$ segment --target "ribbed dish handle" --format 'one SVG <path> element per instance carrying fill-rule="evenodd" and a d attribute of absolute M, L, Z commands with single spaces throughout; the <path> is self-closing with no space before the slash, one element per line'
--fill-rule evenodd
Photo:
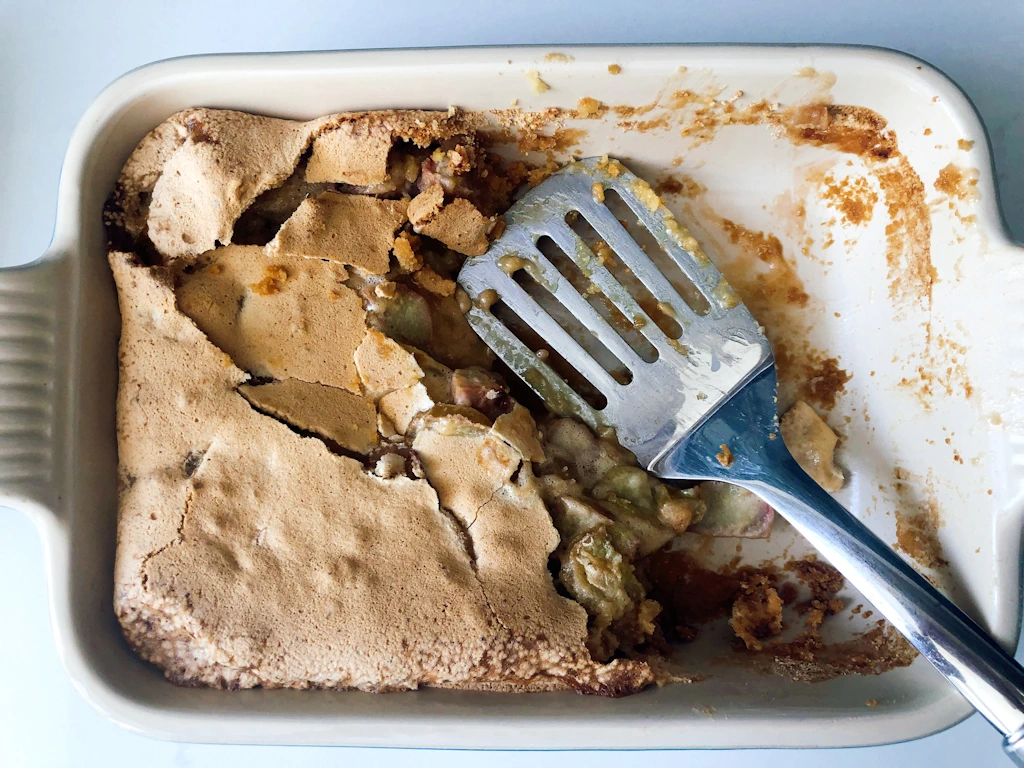
<path fill-rule="evenodd" d="M 45 258 L 24 266 L 0 269 L 0 503 L 32 513 L 46 507 L 53 509 L 55 501 L 55 454 L 54 447 L 57 388 L 58 303 L 57 298 L 60 277 L 65 263 L 57 258 Z"/>

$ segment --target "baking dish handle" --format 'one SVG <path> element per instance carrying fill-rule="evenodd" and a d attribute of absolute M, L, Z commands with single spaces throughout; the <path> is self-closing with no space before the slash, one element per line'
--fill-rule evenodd
<path fill-rule="evenodd" d="M 30 264 L 0 270 L 0 505 L 16 508 L 34 518 L 55 509 L 57 481 L 54 446 L 57 390 L 56 363 L 58 339 L 58 310 L 57 293 L 63 281 L 68 261 L 52 253 Z"/>

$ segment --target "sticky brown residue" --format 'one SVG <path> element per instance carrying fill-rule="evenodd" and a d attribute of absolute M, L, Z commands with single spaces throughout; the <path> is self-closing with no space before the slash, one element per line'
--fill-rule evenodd
<path fill-rule="evenodd" d="M 973 199 L 977 194 L 976 188 L 979 174 L 976 169 L 963 168 L 953 163 L 950 163 L 939 171 L 938 177 L 934 183 L 934 188 L 939 192 L 957 200 L 964 200 Z"/>
<path fill-rule="evenodd" d="M 799 121 L 794 111 L 784 112 L 780 118 L 772 114 L 771 121 L 781 125 L 793 142 L 825 147 L 861 157 L 867 163 L 878 183 L 890 220 L 886 228 L 889 295 L 898 309 L 916 305 L 930 313 L 932 288 L 936 275 L 930 256 L 931 221 L 922 181 L 907 159 L 899 151 L 895 134 L 888 129 L 886 120 L 874 111 L 861 107 L 829 104 L 820 123 L 811 125 Z M 930 333 L 926 323 L 926 335 Z"/>
<path fill-rule="evenodd" d="M 663 114 L 647 120 L 622 120 L 617 123 L 618 127 L 624 130 L 646 133 L 657 130 L 663 130 L 669 128 L 671 124 L 671 117 L 667 114 Z"/>
<path fill-rule="evenodd" d="M 895 668 L 909 665 L 917 654 L 911 645 L 893 628 L 882 621 L 863 635 L 841 643 L 825 644 L 820 635 L 820 628 L 827 617 L 838 614 L 843 609 L 843 601 L 836 596 L 845 584 L 842 575 L 827 563 L 812 557 L 786 563 L 785 570 L 794 574 L 810 591 L 810 598 L 794 607 L 804 616 L 804 631 L 791 642 L 771 644 L 754 657 L 755 667 L 765 672 L 782 675 L 799 682 L 817 682 L 853 673 L 877 675 Z"/>
<path fill-rule="evenodd" d="M 663 606 L 661 623 L 668 639 L 687 643 L 695 639 L 702 624 L 729 616 L 738 634 L 737 652 L 720 662 L 753 666 L 755 670 L 805 682 L 823 681 L 847 674 L 875 675 L 910 664 L 918 654 L 898 632 L 881 620 L 864 634 L 846 641 L 827 645 L 820 636 L 821 624 L 842 610 L 842 600 L 836 596 L 845 583 L 843 577 L 827 563 L 811 558 L 787 562 L 783 567 L 810 591 L 809 599 L 797 604 L 798 591 L 790 581 L 781 581 L 781 574 L 773 568 L 729 567 L 716 571 L 701 567 L 694 555 L 683 551 L 660 550 L 642 562 L 643 576 L 653 585 L 649 595 Z M 790 642 L 767 642 L 782 630 L 781 605 L 792 605 L 803 618 L 803 630 Z"/>
<path fill-rule="evenodd" d="M 763 574 L 754 574 L 741 581 L 740 594 L 733 603 L 729 625 L 748 650 L 759 651 L 763 649 L 763 641 L 777 636 L 782 632 L 783 622 L 782 610 L 783 602 L 773 584 L 773 580 Z"/>
<path fill-rule="evenodd" d="M 733 289 L 762 325 L 775 353 L 780 387 L 780 406 L 783 410 L 796 399 L 804 399 L 826 410 L 832 408 L 850 377 L 839 365 L 838 360 L 811 346 L 808 341 L 816 309 L 799 275 L 785 256 L 781 242 L 774 234 L 750 230 L 732 221 L 718 216 L 704 206 L 697 206 L 695 217 L 704 223 L 717 225 L 733 248 L 719 247 L 717 266 Z"/>
<path fill-rule="evenodd" d="M 824 180 L 822 197 L 832 208 L 836 209 L 847 223 L 853 225 L 859 225 L 870 221 L 874 207 L 878 200 L 878 196 L 865 177 L 848 177 L 838 180 L 830 176 Z"/>
<path fill-rule="evenodd" d="M 250 285 L 251 289 L 258 294 L 264 296 L 270 296 L 280 293 L 284 286 L 288 278 L 288 273 L 284 267 L 277 265 L 266 266 L 264 273 L 264 277 L 258 282 Z"/>
<path fill-rule="evenodd" d="M 774 114 L 771 121 L 783 127 L 790 139 L 796 142 L 826 147 L 868 159 L 887 160 L 899 154 L 895 135 L 888 131 L 885 119 L 874 111 L 861 107 L 845 105 L 812 105 L 815 110 L 814 117 L 808 117 L 809 107 L 797 107 Z"/>
<path fill-rule="evenodd" d="M 941 514 L 934 486 L 934 477 L 930 470 L 925 483 L 915 482 L 912 473 L 897 465 L 893 471 L 892 487 L 897 499 L 897 507 L 895 512 L 897 547 L 926 568 L 935 569 L 949 564 L 943 555 L 943 549 L 938 536 L 938 528 L 942 526 Z"/>
<path fill-rule="evenodd" d="M 608 65 L 607 70 L 609 74 L 616 75 L 620 74 L 622 70 L 621 66 L 613 63 Z"/>
<path fill-rule="evenodd" d="M 839 613 L 844 605 L 836 596 L 844 585 L 844 578 L 834 567 L 818 559 L 807 558 L 786 563 L 785 570 L 794 574 L 800 582 L 807 586 L 811 594 L 810 599 L 797 607 L 799 612 L 807 614 L 806 627 L 817 630 L 825 617 Z"/>
<path fill-rule="evenodd" d="M 575 128 L 556 128 L 551 134 L 529 131 L 522 134 L 518 140 L 517 144 L 519 151 L 525 154 L 533 152 L 547 152 L 562 153 L 566 152 L 578 144 L 586 135 L 586 130 Z"/>
<path fill-rule="evenodd" d="M 959 139 L 957 145 L 960 150 L 966 151 L 970 151 L 974 146 L 975 142 L 971 140 Z"/>
<path fill-rule="evenodd" d="M 927 364 L 916 363 L 909 374 L 903 376 L 898 384 L 900 388 L 913 394 L 925 410 L 931 410 L 936 397 L 947 397 L 960 396 L 969 399 L 973 394 L 973 386 L 968 375 L 966 360 L 967 349 L 965 345 L 951 338 L 947 334 L 939 333 L 932 339 Z"/>
<path fill-rule="evenodd" d="M 707 191 L 707 188 L 688 175 L 667 173 L 658 177 L 653 188 L 656 193 L 661 196 L 668 195 L 676 195 L 693 198 Z"/>
<path fill-rule="evenodd" d="M 851 674 L 879 675 L 897 668 L 909 666 L 917 656 L 917 652 L 897 630 L 883 621 L 878 621 L 875 626 L 863 634 L 847 641 L 817 646 L 800 641 L 768 647 L 754 659 L 754 667 L 765 673 L 783 676 L 798 682 L 820 682 Z"/>
<path fill-rule="evenodd" d="M 623 119 L 628 119 L 649 113 L 659 105 L 658 99 L 649 103 L 637 106 L 623 105 L 616 105 L 611 108 L 616 116 Z"/>
<path fill-rule="evenodd" d="M 924 185 L 906 158 L 900 155 L 890 163 L 875 171 L 889 216 L 889 222 L 886 227 L 889 296 L 897 308 L 916 305 L 930 313 L 933 285 L 936 279 L 936 272 L 930 256 L 931 219 L 925 199 Z"/>
<path fill-rule="evenodd" d="M 694 556 L 688 552 L 663 549 L 652 554 L 639 565 L 645 578 L 653 585 L 649 595 L 664 607 L 660 622 L 669 639 L 688 643 L 696 638 L 700 626 L 708 622 L 730 616 L 733 604 L 743 591 L 744 582 L 752 583 L 759 576 L 767 577 L 767 585 L 776 586 L 772 569 L 757 569 L 749 567 L 733 568 L 717 571 L 702 567 Z"/>
<path fill-rule="evenodd" d="M 773 234 L 753 231 L 727 219 L 722 219 L 720 223 L 733 244 L 741 245 L 747 253 L 752 254 L 767 267 L 767 275 L 749 275 L 744 278 L 733 274 L 726 274 L 727 281 L 744 295 L 745 302 L 767 309 L 767 304 L 775 305 L 781 303 L 802 307 L 806 306 L 809 298 L 802 281 L 784 257 L 781 242 Z M 747 292 L 760 294 L 759 298 L 752 301 L 746 298 Z"/>
<path fill-rule="evenodd" d="M 817 405 L 827 411 L 835 407 L 837 398 L 844 390 L 846 384 L 853 377 L 844 369 L 839 367 L 839 360 L 834 357 L 821 357 L 812 352 L 807 352 L 801 358 L 788 361 L 790 365 L 801 369 L 800 377 L 803 382 L 799 391 L 799 398 Z"/>

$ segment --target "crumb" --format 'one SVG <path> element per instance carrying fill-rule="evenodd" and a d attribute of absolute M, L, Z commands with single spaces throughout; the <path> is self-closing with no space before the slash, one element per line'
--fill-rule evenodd
<path fill-rule="evenodd" d="M 599 203 L 604 203 L 605 199 L 605 191 L 603 185 L 596 181 L 592 186 L 591 190 L 593 199 Z"/>
<path fill-rule="evenodd" d="M 879 703 L 876 699 L 870 699 L 865 702 L 865 706 L 872 707 L 877 707 Z"/>
<path fill-rule="evenodd" d="M 514 107 L 518 106 L 519 102 L 519 98 L 515 98 L 511 99 L 510 104 L 513 108 Z"/>
<path fill-rule="evenodd" d="M 550 86 L 546 82 L 542 80 L 537 70 L 529 70 L 526 74 L 527 79 L 533 92 L 537 94 L 540 94 L 550 90 Z"/>
<path fill-rule="evenodd" d="M 620 74 L 622 70 L 621 66 L 617 64 L 613 63 L 608 65 L 607 70 L 609 74 L 616 75 Z"/>
<path fill-rule="evenodd" d="M 972 149 L 975 143 L 974 141 L 967 140 L 963 139 L 959 139 L 957 143 L 958 148 L 964 151 L 968 151 Z"/>
<path fill-rule="evenodd" d="M 923 132 L 923 135 L 927 136 L 932 134 L 932 129 L 930 128 L 925 128 Z"/>
<path fill-rule="evenodd" d="M 600 114 L 603 106 L 599 100 L 589 97 L 583 97 L 579 99 L 575 116 L 579 118 L 588 118 Z"/>
<path fill-rule="evenodd" d="M 722 466 L 727 468 L 733 465 L 733 455 L 727 444 L 721 444 L 720 446 L 721 450 L 715 457 Z"/>
<path fill-rule="evenodd" d="M 574 57 L 570 55 L 559 52 L 553 52 L 545 55 L 544 59 L 549 62 L 568 63 L 574 61 Z"/>
<path fill-rule="evenodd" d="M 782 610 L 783 602 L 767 577 L 760 573 L 741 583 L 741 593 L 732 606 L 732 613 L 729 624 L 748 650 L 763 650 L 762 640 L 779 635 L 782 630 Z"/>
<path fill-rule="evenodd" d="M 422 258 L 415 252 L 415 248 L 419 245 L 419 239 L 416 235 L 406 232 L 401 232 L 394 242 L 392 247 L 392 251 L 402 272 L 409 273 L 414 272 L 424 265 Z"/>

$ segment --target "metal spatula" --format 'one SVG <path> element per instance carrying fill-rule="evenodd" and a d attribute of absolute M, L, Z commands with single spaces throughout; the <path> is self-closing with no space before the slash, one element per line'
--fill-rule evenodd
<path fill-rule="evenodd" d="M 484 256 L 468 259 L 457 280 L 475 302 L 467 314 L 470 324 L 495 353 L 558 413 L 579 418 L 595 429 L 613 428 L 619 441 L 651 472 L 665 479 L 711 479 L 731 482 L 754 492 L 782 514 L 1005 736 L 1004 749 L 1019 765 L 1024 766 L 1024 671 L 986 633 L 820 487 L 797 464 L 779 436 L 774 357 L 763 331 L 685 229 L 681 228 L 650 188 L 617 162 L 593 158 L 569 164 L 523 197 L 505 216 L 506 229 Z M 703 315 L 682 298 L 679 280 L 670 281 L 648 253 L 659 246 L 710 307 Z M 568 363 L 607 403 L 599 410 L 550 365 L 546 350 Z M 645 251 L 605 203 L 615 193 L 654 240 Z M 516 316 L 544 341 L 545 351 L 534 352 L 503 319 Z M 586 221 L 620 262 L 615 262 L 602 244 L 587 243 L 571 224 L 576 216 Z M 537 244 L 547 237 L 575 267 L 558 269 Z M 677 340 L 664 331 L 666 316 L 682 331 Z M 648 346 L 646 355 L 637 351 L 637 340 Z"/>

